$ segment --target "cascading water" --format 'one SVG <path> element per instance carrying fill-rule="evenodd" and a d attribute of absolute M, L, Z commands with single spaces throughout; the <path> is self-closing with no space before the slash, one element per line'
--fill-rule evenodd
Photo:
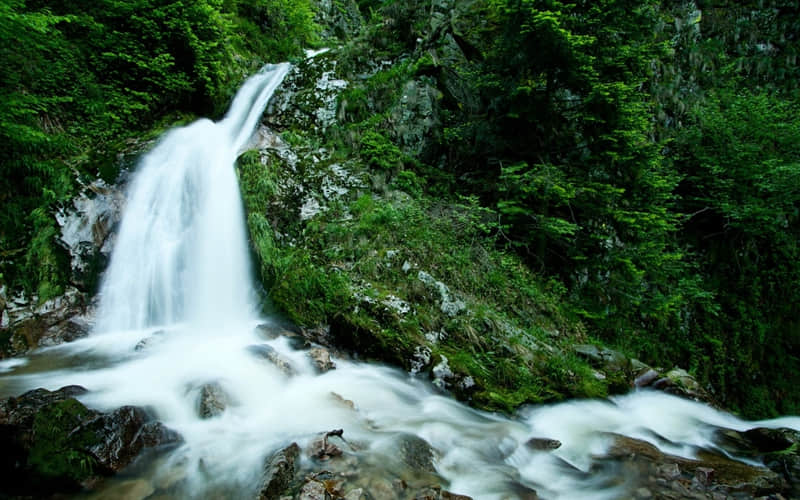
<path fill-rule="evenodd" d="M 268 100 L 287 72 L 288 64 L 267 68 L 247 81 L 238 93 L 226 117 L 218 123 L 203 119 L 169 132 L 152 152 L 145 156 L 131 187 L 116 246 L 101 293 L 101 303 L 96 331 L 103 332 L 134 329 L 187 322 L 204 325 L 233 320 L 252 319 L 255 311 L 254 296 L 250 283 L 243 210 L 233 164 L 249 139 Z"/>
<path fill-rule="evenodd" d="M 0 396 L 13 395 L 34 387 L 56 388 L 69 384 L 80 384 L 91 391 L 80 399 L 90 406 L 105 410 L 128 404 L 144 406 L 186 439 L 183 445 L 141 472 L 153 486 L 177 496 L 253 497 L 265 456 L 295 440 L 305 447 L 316 433 L 341 428 L 350 442 L 358 443 L 362 465 L 393 470 L 403 468 L 396 460 L 397 437 L 412 435 L 426 440 L 436 452 L 436 471 L 450 490 L 480 499 L 516 498 L 521 485 L 536 489 L 543 498 L 619 498 L 627 484 L 598 471 L 588 474 L 594 457 L 608 448 L 612 432 L 649 441 L 667 452 L 690 457 L 698 448 L 711 448 L 713 428 L 747 429 L 755 425 L 696 403 L 653 392 L 640 392 L 608 401 L 581 401 L 525 410 L 515 419 L 475 411 L 435 392 L 428 383 L 389 368 L 337 359 L 337 369 L 317 375 L 305 353 L 291 348 L 286 337 L 265 342 L 294 367 L 291 376 L 253 354 L 253 347 L 266 344 L 253 330 L 259 321 L 250 274 L 243 214 L 233 164 L 246 145 L 267 102 L 287 72 L 288 65 L 272 66 L 245 82 L 224 119 L 217 123 L 204 119 L 169 133 L 142 161 L 132 184 L 112 261 L 102 288 L 101 305 L 94 334 L 80 341 L 39 351 L 25 359 L 0 362 Z M 229 403 L 223 414 L 205 420 L 197 414 L 200 386 L 213 381 L 226 392 Z M 524 444 L 532 437 L 553 438 L 563 443 L 557 450 L 535 451 Z M 800 428 L 800 417 L 757 424 Z"/>

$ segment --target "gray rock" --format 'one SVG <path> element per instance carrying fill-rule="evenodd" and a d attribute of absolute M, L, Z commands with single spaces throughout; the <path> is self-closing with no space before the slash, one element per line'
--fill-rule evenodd
<path fill-rule="evenodd" d="M 81 194 L 73 199 L 72 206 L 55 214 L 61 230 L 60 242 L 69 253 L 71 258 L 71 266 L 76 276 L 80 278 L 88 269 L 92 260 L 98 255 L 109 258 L 113 245 L 112 231 L 121 218 L 121 211 L 125 201 L 123 191 L 119 186 L 109 185 L 99 178 L 86 187 Z"/>
<path fill-rule="evenodd" d="M 404 434 L 399 438 L 398 447 L 398 456 L 403 463 L 413 470 L 419 472 L 436 473 L 434 462 L 435 456 L 434 450 L 427 441 L 417 436 L 410 434 Z"/>
<path fill-rule="evenodd" d="M 562 444 L 560 441 L 552 439 L 542 438 L 531 438 L 525 443 L 528 448 L 535 450 L 551 450 L 559 448 Z"/>
<path fill-rule="evenodd" d="M 198 401 L 198 414 L 201 418 L 206 419 L 214 417 L 222 414 L 230 403 L 230 398 L 218 381 L 201 385 Z"/>
<path fill-rule="evenodd" d="M 316 480 L 308 480 L 302 487 L 299 496 L 299 500 L 330 500 L 331 496 L 327 492 L 325 485 L 321 482 Z"/>
<path fill-rule="evenodd" d="M 343 430 L 333 430 L 321 434 L 310 442 L 307 452 L 310 457 L 321 460 L 328 460 L 334 457 L 342 456 L 343 452 L 342 447 L 345 443 L 342 437 Z M 331 441 L 338 437 L 339 444 Z"/>
<path fill-rule="evenodd" d="M 278 368 L 283 373 L 288 376 L 292 376 L 296 374 L 296 370 L 289 361 L 282 356 L 272 347 L 266 344 L 260 344 L 256 345 L 251 345 L 247 347 L 247 350 L 255 356 L 268 361 Z"/>
<path fill-rule="evenodd" d="M 659 375 L 654 369 L 649 369 L 634 379 L 634 387 L 645 387 L 649 385 L 658 379 Z"/>
<path fill-rule="evenodd" d="M 637 476 L 645 484 L 638 484 L 649 489 L 655 498 L 694 498 L 698 494 L 702 498 L 708 498 L 715 492 L 739 498 L 777 494 L 781 494 L 786 491 L 787 485 L 782 477 L 769 469 L 750 465 L 733 460 L 725 456 L 700 450 L 695 460 L 665 454 L 649 443 L 624 436 L 613 435 L 614 441 L 605 458 L 625 467 L 632 479 Z M 692 486 L 692 494 L 686 487 L 687 483 Z"/>
<path fill-rule="evenodd" d="M 264 471 L 259 489 L 258 500 L 272 500 L 277 498 L 287 490 L 294 477 L 296 466 L 296 461 L 299 456 L 300 448 L 296 443 L 292 443 L 291 445 L 273 454 L 265 463 Z"/>
<path fill-rule="evenodd" d="M 130 406 L 123 406 L 110 413 L 101 415 L 83 425 L 82 429 L 90 430 L 96 436 L 101 436 L 103 440 L 87 448 L 103 466 L 115 472 L 120 470 L 132 462 L 135 457 L 145 448 L 163 445 L 180 443 L 182 439 L 176 432 L 169 429 L 159 422 L 148 422 L 147 414 L 141 408 Z"/>
<path fill-rule="evenodd" d="M 330 353 L 327 349 L 320 347 L 314 347 L 308 351 L 308 355 L 311 359 L 316 369 L 320 373 L 324 373 L 330 370 L 335 369 L 336 365 L 331 358 Z"/>
<path fill-rule="evenodd" d="M 11 300 L 3 298 L 2 323 L 1 331 L 8 334 L 9 342 L 5 345 L 0 345 L 0 358 L 20 355 L 36 347 L 51 346 L 85 337 L 91 329 L 93 310 L 86 295 L 73 287 L 69 287 L 63 294 L 40 304 L 36 296 L 27 297 L 23 295 L 14 296 Z"/>

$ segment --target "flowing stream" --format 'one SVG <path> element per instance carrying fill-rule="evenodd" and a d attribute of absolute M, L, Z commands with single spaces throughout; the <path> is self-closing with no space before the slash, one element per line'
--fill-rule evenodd
<path fill-rule="evenodd" d="M 270 97 L 290 68 L 286 64 L 267 67 L 244 83 L 225 118 L 218 122 L 202 120 L 170 132 L 142 160 L 131 186 L 114 253 L 104 281 L 95 329 L 87 338 L 0 363 L 0 396 L 7 397 L 38 386 L 53 389 L 70 384 L 82 385 L 91 391 L 80 399 L 86 404 L 105 411 L 123 405 L 141 405 L 183 436 L 186 442 L 167 455 L 135 467 L 131 475 L 146 478 L 158 489 L 177 484 L 176 497 L 208 496 L 253 498 L 265 457 L 294 440 L 304 446 L 319 432 L 342 428 L 348 442 L 357 444 L 363 467 L 396 472 L 403 469 L 396 459 L 398 438 L 418 436 L 434 447 L 436 471 L 448 490 L 478 499 L 516 498 L 521 485 L 535 489 L 543 499 L 620 498 L 627 482 L 608 473 L 590 471 L 594 458 L 607 450 L 613 432 L 649 441 L 664 451 L 691 458 L 698 449 L 713 448 L 712 431 L 717 427 L 745 430 L 757 425 L 800 428 L 800 418 L 793 417 L 767 422 L 746 422 L 706 406 L 655 392 L 638 392 L 606 401 L 578 401 L 525 409 L 514 419 L 477 411 L 438 393 L 429 383 L 392 368 L 337 359 L 337 369 L 317 375 L 305 351 L 293 349 L 286 336 L 268 340 L 257 333 L 256 325 L 271 321 L 258 315 L 258 297 L 253 288 L 243 210 L 234 167 L 235 159 L 245 148 Z M 232 402 L 222 414 L 205 420 L 198 416 L 199 387 L 217 381 Z M 252 346 L 267 344 L 295 367 L 293 377 L 252 353 Z M 523 444 L 531 438 L 555 438 L 563 444 L 557 450 L 537 451 Z"/>

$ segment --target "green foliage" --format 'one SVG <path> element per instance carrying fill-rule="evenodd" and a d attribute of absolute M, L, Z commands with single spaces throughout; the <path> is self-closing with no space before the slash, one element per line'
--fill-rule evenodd
<path fill-rule="evenodd" d="M 388 171 L 392 171 L 402 166 L 402 154 L 399 148 L 395 145 L 381 133 L 373 130 L 367 130 L 361 137 L 361 153 L 370 167 Z"/>
<path fill-rule="evenodd" d="M 35 414 L 32 432 L 32 444 L 28 460 L 35 473 L 47 480 L 63 481 L 67 480 L 77 484 L 93 474 L 97 460 L 87 451 L 88 447 L 96 443 L 97 438 L 88 429 L 77 433 L 81 419 L 89 410 L 77 400 L 71 398 L 46 407 Z"/>
<path fill-rule="evenodd" d="M 679 155 L 676 165 L 686 173 L 681 188 L 683 210 L 688 214 L 682 235 L 701 258 L 701 270 L 710 289 L 715 291 L 716 308 L 709 311 L 699 308 L 695 314 L 696 328 L 703 332 L 703 337 L 694 341 L 696 364 L 720 367 L 708 375 L 715 386 L 723 390 L 730 402 L 752 416 L 798 412 L 800 392 L 791 381 L 800 375 L 798 336 L 800 332 L 793 310 L 800 297 L 800 268 L 792 264 L 800 259 L 800 194 L 796 188 L 800 179 L 800 157 L 796 145 L 800 139 L 800 123 L 797 103 L 770 91 L 748 91 L 740 89 L 721 89 L 709 95 L 694 117 L 694 122 L 681 131 L 676 140 Z"/>
<path fill-rule="evenodd" d="M 0 216 L 0 269 L 11 287 L 39 293 L 40 300 L 58 293 L 70 276 L 58 254 L 55 220 L 49 214 L 69 200 L 78 187 L 77 179 L 102 175 L 113 180 L 120 166 L 109 167 L 130 137 L 141 136 L 168 114 L 219 113 L 225 108 L 235 86 L 253 66 L 252 60 L 275 61 L 299 55 L 303 46 L 315 42 L 317 31 L 309 1 L 263 0 L 256 2 L 210 0 L 165 2 L 153 0 L 79 2 L 27 0 L 8 0 L 0 3 L 0 61 L 5 69 L 0 76 L 0 202 L 5 207 Z"/>

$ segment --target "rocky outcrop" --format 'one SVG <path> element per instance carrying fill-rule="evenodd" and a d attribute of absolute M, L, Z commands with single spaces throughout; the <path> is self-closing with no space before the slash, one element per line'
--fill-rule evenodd
<path fill-rule="evenodd" d="M 81 194 L 74 198 L 71 206 L 58 212 L 55 217 L 61 229 L 60 242 L 70 255 L 73 274 L 73 281 L 84 286 L 88 285 L 105 265 L 109 258 L 113 247 L 113 230 L 121 218 L 121 213 L 125 198 L 120 186 L 110 185 L 98 178 L 86 187 Z"/>
<path fill-rule="evenodd" d="M 800 498 L 800 431 L 783 428 L 772 429 L 760 427 L 741 432 L 728 429 L 721 429 L 716 432 L 715 441 L 720 448 L 732 454 L 758 460 L 771 470 L 783 477 L 788 484 L 788 494 L 790 498 Z"/>
<path fill-rule="evenodd" d="M 113 474 L 131 463 L 144 449 L 177 444 L 182 440 L 177 433 L 150 419 L 144 410 L 138 407 L 126 406 L 107 413 L 98 412 L 83 405 L 75 397 L 84 394 L 87 390 L 78 386 L 68 386 L 55 391 L 37 389 L 16 397 L 0 401 L 0 441 L 3 451 L 0 461 L 0 475 L 6 479 L 0 483 L 0 495 L 47 495 L 78 490 L 94 477 Z"/>
<path fill-rule="evenodd" d="M 707 451 L 699 451 L 695 460 L 665 454 L 650 443 L 614 434 L 612 445 L 604 457 L 598 461 L 596 467 L 614 467 L 618 477 L 628 477 L 627 488 L 633 493 L 632 498 L 642 499 L 647 498 L 672 499 L 694 498 L 699 499 L 754 498 L 787 494 L 787 483 L 780 475 L 767 468 L 750 465 Z M 769 498 L 782 498 L 778 496 Z"/>
<path fill-rule="evenodd" d="M 36 296 L 29 297 L 21 294 L 8 298 L 6 290 L 3 286 L 0 290 L 0 358 L 20 355 L 31 349 L 42 346 L 50 346 L 75 340 L 87 335 L 92 325 L 94 308 L 86 295 L 73 287 L 68 288 L 64 294 L 39 304 Z"/>

